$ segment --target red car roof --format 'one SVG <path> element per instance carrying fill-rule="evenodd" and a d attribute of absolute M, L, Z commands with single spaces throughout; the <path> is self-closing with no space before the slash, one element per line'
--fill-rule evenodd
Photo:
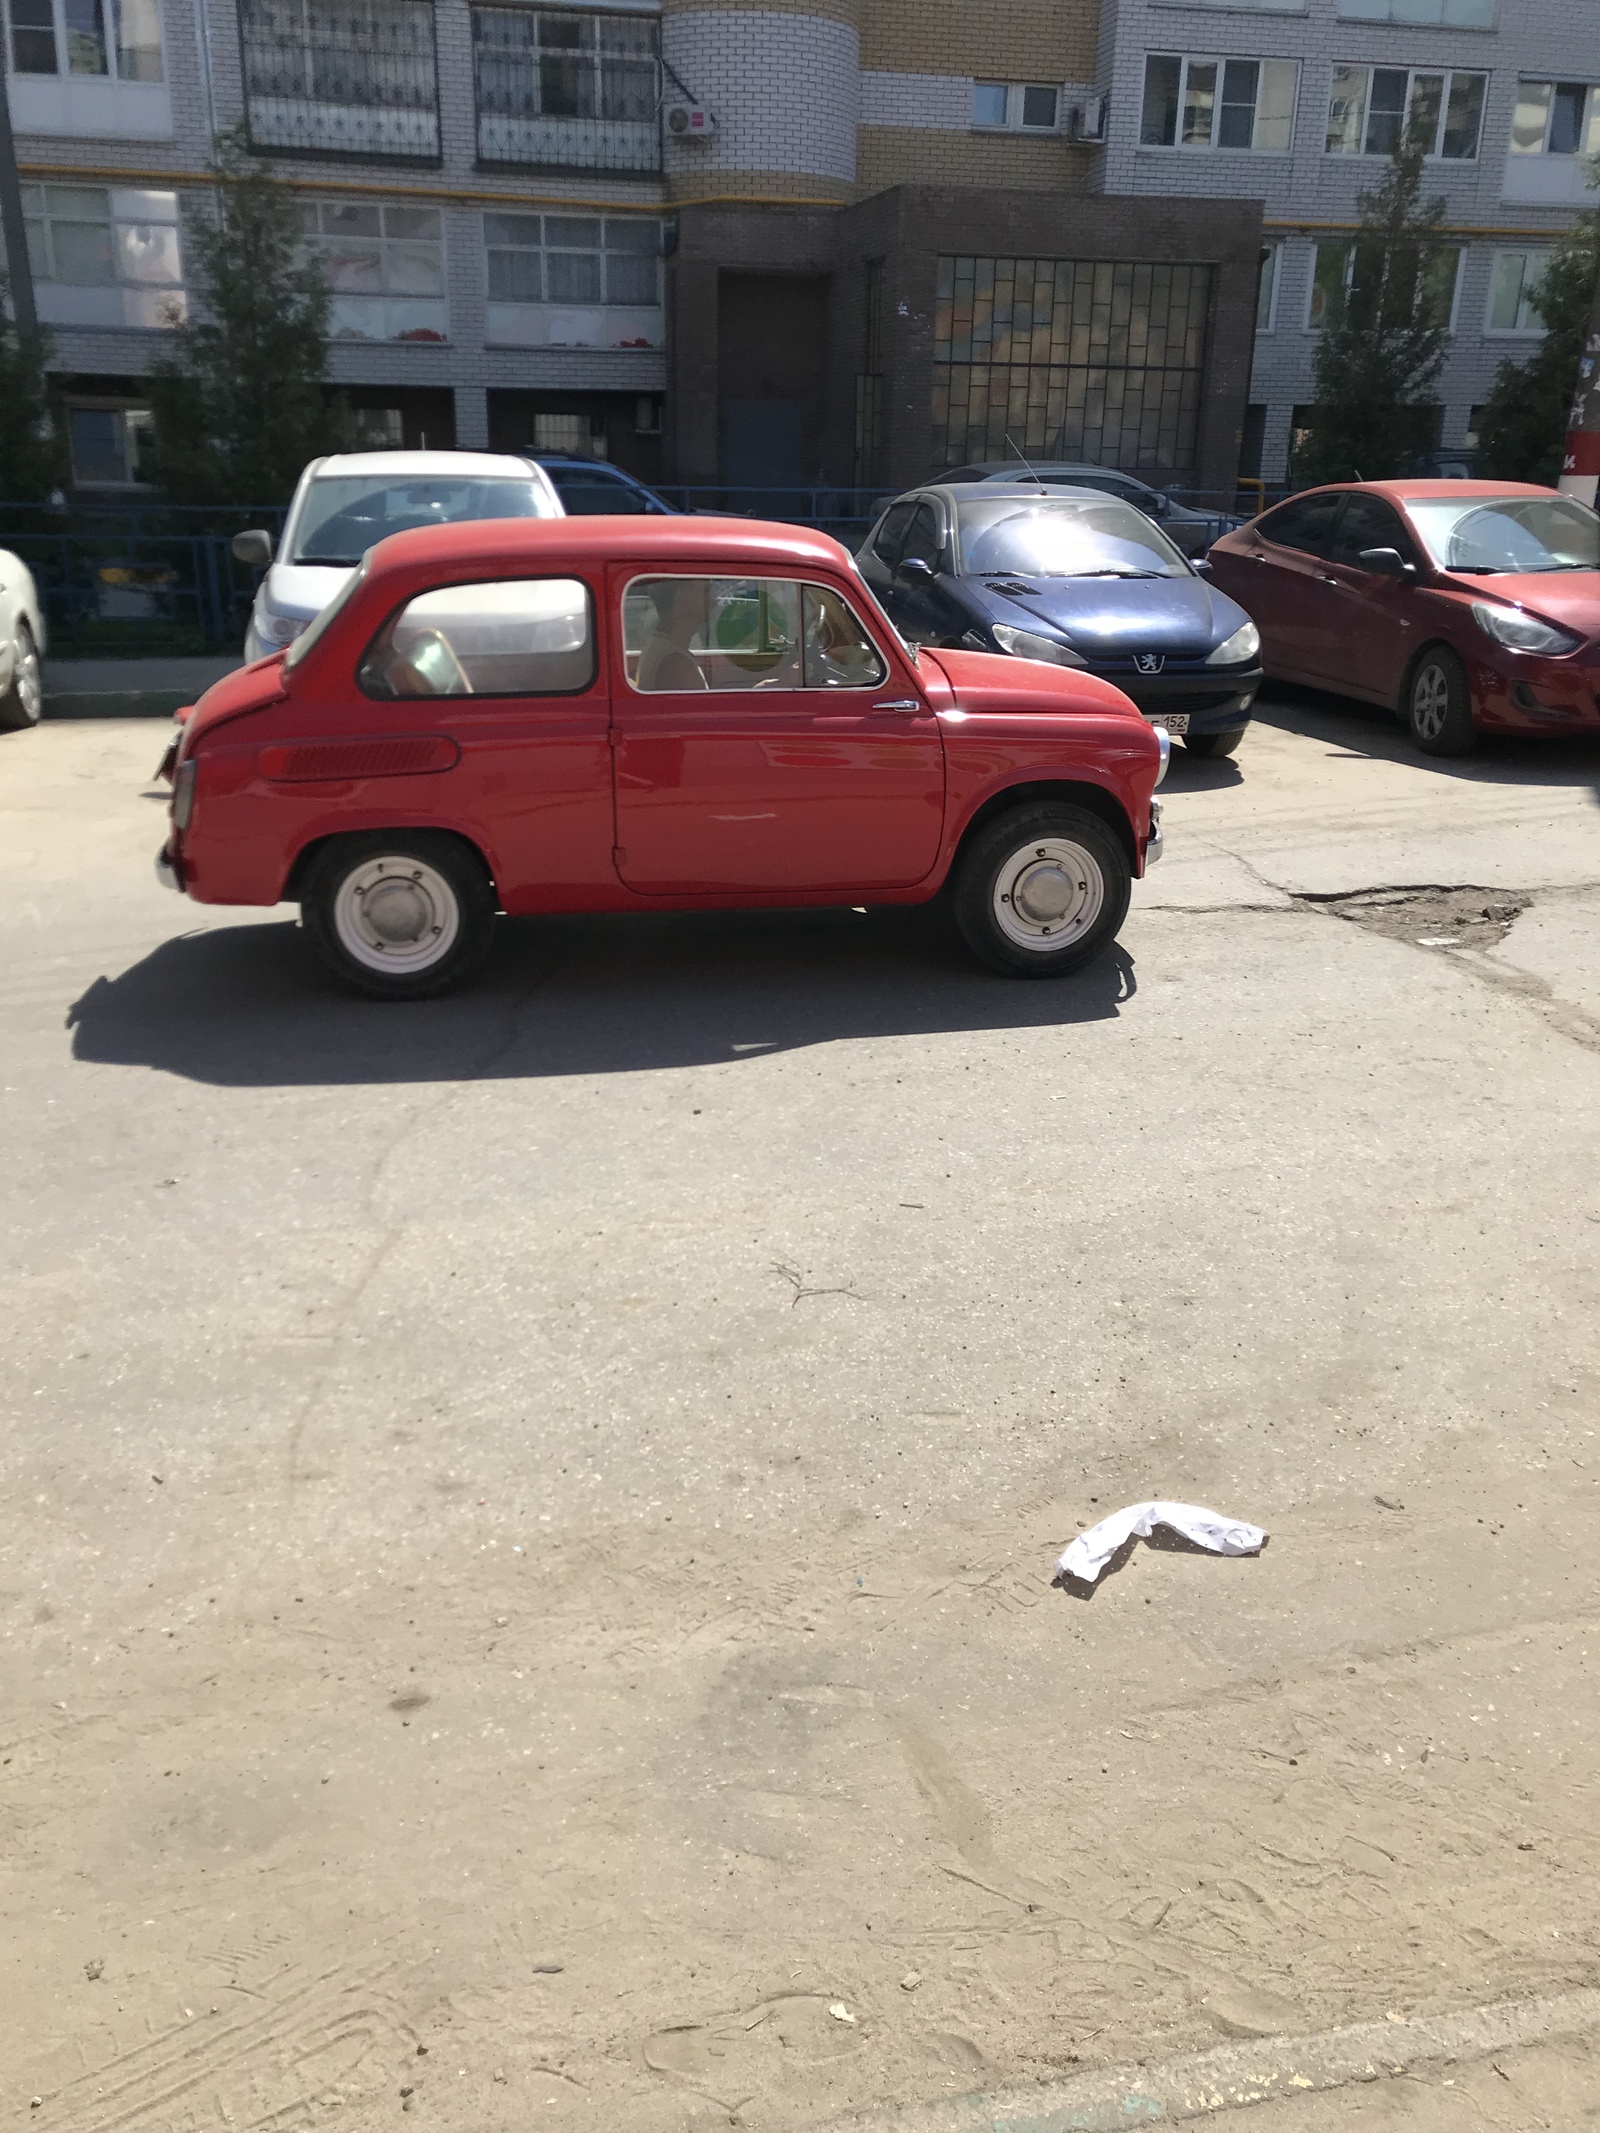
<path fill-rule="evenodd" d="M 1401 504 L 1409 500 L 1447 499 L 1465 496 L 1551 496 L 1561 493 L 1544 485 L 1502 481 L 1430 478 L 1323 484 L 1324 489 L 1355 490 L 1379 494 Z"/>
<path fill-rule="evenodd" d="M 854 558 L 836 539 L 814 529 L 751 519 L 702 516 L 583 515 L 559 519 L 472 520 L 398 533 L 374 545 L 369 574 L 410 567 L 472 563 L 540 564 L 561 559 L 598 563 L 614 556 L 629 562 L 755 564 L 854 570 Z"/>

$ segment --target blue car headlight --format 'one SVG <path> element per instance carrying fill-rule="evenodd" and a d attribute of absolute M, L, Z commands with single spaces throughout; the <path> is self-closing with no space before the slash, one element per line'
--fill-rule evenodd
<path fill-rule="evenodd" d="M 1248 621 L 1208 655 L 1205 662 L 1207 666 L 1238 665 L 1252 661 L 1259 656 L 1261 645 L 1260 634 L 1255 624 Z"/>
<path fill-rule="evenodd" d="M 1006 652 L 1014 656 L 1075 668 L 1085 667 L 1088 663 L 1076 652 L 1063 642 L 1005 624 L 995 624 L 992 628 L 993 639 Z"/>

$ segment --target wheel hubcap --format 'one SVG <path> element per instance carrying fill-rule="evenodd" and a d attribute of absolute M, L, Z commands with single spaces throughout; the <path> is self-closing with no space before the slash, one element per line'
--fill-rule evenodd
<path fill-rule="evenodd" d="M 30 639 L 24 638 L 17 645 L 14 684 L 18 698 L 28 719 L 35 722 L 39 719 L 42 707 L 42 697 L 38 653 Z"/>
<path fill-rule="evenodd" d="M 459 932 L 460 912 L 455 892 L 442 874 L 424 862 L 404 855 L 384 855 L 365 861 L 346 876 L 337 893 L 333 913 L 336 932 L 346 951 L 364 967 L 393 974 L 414 974 L 430 968 L 449 952 Z"/>
<path fill-rule="evenodd" d="M 1046 838 L 1022 847 L 999 868 L 994 889 L 993 911 L 1001 932 L 1013 943 L 1038 953 L 1052 953 L 1072 944 L 1093 926 L 1105 902 L 1105 888 L 1099 865 L 1090 852 L 1068 839 Z"/>
<path fill-rule="evenodd" d="M 1413 724 L 1420 738 L 1430 740 L 1437 739 L 1443 730 L 1449 710 L 1449 686 L 1447 677 L 1439 666 L 1430 664 L 1419 673 L 1413 688 Z"/>

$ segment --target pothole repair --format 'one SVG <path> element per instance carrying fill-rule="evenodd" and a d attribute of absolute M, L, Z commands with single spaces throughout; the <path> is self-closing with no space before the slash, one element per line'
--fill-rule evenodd
<path fill-rule="evenodd" d="M 1533 902 L 1530 894 L 1471 886 L 1424 885 L 1346 892 L 1333 895 L 1299 895 L 1296 899 L 1384 936 L 1428 948 L 1493 948 L 1504 940 L 1513 923 Z"/>

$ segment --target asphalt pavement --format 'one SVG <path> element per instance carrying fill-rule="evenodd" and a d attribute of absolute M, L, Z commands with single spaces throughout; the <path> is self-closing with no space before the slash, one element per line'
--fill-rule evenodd
<path fill-rule="evenodd" d="M 935 913 L 695 915 L 508 923 L 478 984 L 406 1009 L 347 998 L 315 966 L 290 912 L 209 912 L 158 887 L 160 723 L 79 719 L 0 739 L 1 1001 L 9 1212 L 3 1789 L 10 1933 L 0 1954 L 0 2104 L 50 2133 L 424 2121 L 442 2129 L 799 2127 L 1138 2065 L 1204 2069 L 1223 2045 L 1476 2022 L 1491 2004 L 1587 2009 L 1598 1975 L 1593 1815 L 1600 1191 L 1600 743 L 1496 744 L 1463 763 L 1424 762 L 1376 712 L 1278 695 L 1232 762 L 1173 760 L 1164 861 L 1139 888 L 1117 952 L 1067 984 L 1011 983 L 971 966 Z M 1054 1558 L 1080 1525 L 1146 1496 L 1194 1500 L 1270 1530 L 1251 1561 L 1142 1546 L 1086 1600 L 1051 1588 Z M 1515 2057 L 1470 2071 L 1480 2119 L 1513 2081 L 1578 2082 L 1571 2048 L 1525 2022 Z M 1443 2050 L 1397 2053 L 1402 2089 L 1454 2123 Z"/>

